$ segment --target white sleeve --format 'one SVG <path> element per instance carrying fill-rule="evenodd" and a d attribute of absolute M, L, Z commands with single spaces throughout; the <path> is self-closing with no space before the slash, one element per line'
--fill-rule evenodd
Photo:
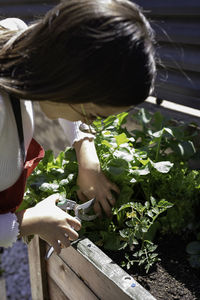
<path fill-rule="evenodd" d="M 15 214 L 13 213 L 8 213 L 4 214 L 0 214 L 0 247 L 6 247 L 4 248 L 12 247 L 13 243 L 17 242 L 17 237 L 19 233 L 19 226 L 17 218 Z M 5 28 L 12 30 L 22 30 L 27 28 L 27 25 L 21 20 L 17 18 L 8 18 L 1 21 L 0 20 L 0 25 Z M 3 115 L 4 117 L 3 105 L 0 105 L 0 131 L 2 130 L 3 124 Z"/>
<path fill-rule="evenodd" d="M 13 243 L 14 243 L 17 241 L 17 237 L 19 232 L 19 226 L 16 215 L 13 213 L 7 213 L 5 214 L 0 214 L 0 246 L 5 248 L 12 247 Z"/>
<path fill-rule="evenodd" d="M 7 29 L 14 30 L 14 31 L 17 30 L 22 30 L 27 28 L 28 26 L 21 20 L 17 18 L 7 18 L 5 19 L 0 21 L 0 25 L 5 28 Z"/>
<path fill-rule="evenodd" d="M 79 130 L 79 127 L 82 122 L 81 121 L 77 121 L 73 122 L 69 121 L 68 120 L 59 118 L 58 120 L 62 128 L 63 129 L 66 136 L 66 140 L 68 141 L 70 147 L 72 147 L 74 143 L 74 142 L 79 141 L 85 138 L 94 139 L 94 135 L 93 134 L 85 133 Z"/>

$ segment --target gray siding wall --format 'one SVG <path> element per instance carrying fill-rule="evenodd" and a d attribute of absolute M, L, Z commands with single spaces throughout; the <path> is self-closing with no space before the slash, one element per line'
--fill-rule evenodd
<path fill-rule="evenodd" d="M 56 4 L 60 2 L 57 0 L 0 0 L 0 18 L 2 19 L 6 17 L 15 17 L 20 18 L 27 23 L 42 16 L 43 15 Z"/>
<path fill-rule="evenodd" d="M 143 8 L 145 14 L 150 20 L 156 34 L 157 48 L 157 53 L 164 66 L 159 68 L 157 78 L 155 95 L 160 99 L 164 99 L 184 105 L 200 109 L 200 0 L 168 0 L 164 1 L 160 0 L 136 0 L 135 2 Z"/>

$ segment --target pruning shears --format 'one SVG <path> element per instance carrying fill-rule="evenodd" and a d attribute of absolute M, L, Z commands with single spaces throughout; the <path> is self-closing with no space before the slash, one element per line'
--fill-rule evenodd
<path fill-rule="evenodd" d="M 58 201 L 57 204 L 58 207 L 65 211 L 72 210 L 73 210 L 75 214 L 75 218 L 79 221 L 91 221 L 97 218 L 97 215 L 90 215 L 88 214 L 89 210 L 93 207 L 95 200 L 95 198 L 92 199 L 82 204 L 78 204 L 74 201 L 69 199 L 64 198 L 64 199 Z M 45 258 L 46 260 L 50 258 L 50 257 L 54 251 L 54 249 L 55 248 L 51 247 L 50 248 L 47 252 Z"/>

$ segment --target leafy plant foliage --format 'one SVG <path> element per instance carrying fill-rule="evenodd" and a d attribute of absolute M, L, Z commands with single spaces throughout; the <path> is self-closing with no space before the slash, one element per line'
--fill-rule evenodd
<path fill-rule="evenodd" d="M 81 233 L 89 238 L 99 246 L 112 251 L 125 251 L 125 256 L 121 264 L 128 269 L 135 264 L 144 267 L 147 273 L 153 264 L 159 260 L 156 250 L 157 246 L 154 243 L 156 234 L 180 233 L 189 228 L 198 231 L 200 227 L 196 226 L 198 217 L 196 212 L 199 205 L 200 175 L 198 171 L 188 169 L 187 162 L 191 156 L 197 155 L 192 140 L 196 133 L 188 133 L 187 127 L 181 126 L 177 127 L 170 121 L 165 119 L 160 113 L 156 113 L 152 116 L 142 109 L 131 116 L 140 125 L 140 129 L 128 131 L 125 126 L 127 119 L 128 113 L 122 113 L 116 116 L 111 116 L 103 121 L 99 118 L 93 123 L 96 133 L 95 144 L 102 169 L 109 179 L 117 184 L 121 191 L 117 198 L 116 204 L 113 210 L 113 218 L 109 219 L 105 217 L 89 222 L 83 222 Z M 54 158 L 52 151 L 46 151 L 45 157 L 29 178 L 24 200 L 20 209 L 32 206 L 46 197 L 54 193 L 59 193 L 65 197 L 78 201 L 76 193 L 78 187 L 76 183 L 78 168 L 75 151 L 68 147 L 65 152 L 61 152 L 58 157 Z"/>

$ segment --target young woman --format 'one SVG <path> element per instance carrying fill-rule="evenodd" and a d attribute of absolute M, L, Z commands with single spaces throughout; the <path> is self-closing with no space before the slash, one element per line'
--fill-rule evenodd
<path fill-rule="evenodd" d="M 20 212 L 15 212 L 22 200 L 26 179 L 44 154 L 40 145 L 33 138 L 33 124 L 32 101 L 38 101 L 44 113 L 51 119 L 59 119 L 60 123 L 76 150 L 79 166 L 79 174 L 78 183 L 80 187 L 78 194 L 81 200 L 96 196 L 97 200 L 95 207 L 96 212 L 100 213 L 102 207 L 108 215 L 115 200 L 112 195 L 112 190 L 119 192 L 118 188 L 105 177 L 101 171 L 91 135 L 81 133 L 81 122 L 89 124 L 98 116 L 104 117 L 124 111 L 146 99 L 152 89 L 155 75 L 155 63 L 153 47 L 153 35 L 150 25 L 138 7 L 127 0 L 68 0 L 62 2 L 46 14 L 44 18 L 28 27 L 21 20 L 9 19 L 1 21 L 0 26 L 0 198 L 0 246 L 6 247 L 11 246 L 18 236 L 26 236 L 32 234 L 37 234 L 55 248 L 55 252 L 59 253 L 61 248 L 58 240 L 67 248 L 70 244 L 69 240 L 77 239 L 80 226 L 79 222 L 56 206 L 58 195 L 48 197 L 34 207 Z"/>

